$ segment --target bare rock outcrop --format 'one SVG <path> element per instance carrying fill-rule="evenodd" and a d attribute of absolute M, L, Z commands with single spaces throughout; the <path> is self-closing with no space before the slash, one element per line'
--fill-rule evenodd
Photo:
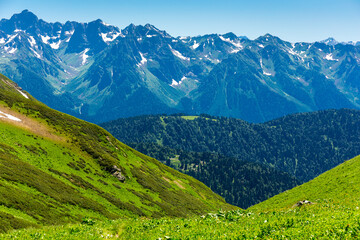
<path fill-rule="evenodd" d="M 126 179 L 125 176 L 122 175 L 122 173 L 121 169 L 114 165 L 112 170 L 111 174 L 115 177 L 121 182 L 125 182 Z"/>
<path fill-rule="evenodd" d="M 312 205 L 313 203 L 307 200 L 302 200 L 304 201 L 300 201 L 295 204 L 296 207 L 299 207 L 305 205 Z"/>

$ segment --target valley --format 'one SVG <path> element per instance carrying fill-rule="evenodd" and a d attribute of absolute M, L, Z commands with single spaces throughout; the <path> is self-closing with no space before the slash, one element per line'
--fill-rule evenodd
<path fill-rule="evenodd" d="M 145 154 L 154 157 L 172 167 L 196 178 L 204 183 L 231 203 L 241 207 L 246 208 L 293 187 L 300 183 L 304 183 L 333 168 L 347 160 L 360 154 L 359 122 L 360 114 L 359 110 L 342 109 L 340 110 L 327 110 L 309 113 L 294 114 L 261 124 L 253 124 L 237 119 L 204 115 L 188 117 L 180 114 L 171 116 L 161 115 L 152 115 L 118 119 L 100 125 L 119 139 Z M 169 160 L 177 156 L 178 164 Z"/>
<path fill-rule="evenodd" d="M 171 3 L 171 11 L 157 12 L 168 3 L 137 4 L 136 8 L 127 8 L 134 3 L 114 1 L 110 10 L 108 2 L 94 8 L 92 1 L 86 3 L 90 10 L 84 10 L 84 3 L 56 4 L 56 12 L 65 18 L 54 18 L 48 9 L 43 12 L 48 1 L 35 8 L 40 17 L 27 9 L 0 20 L 0 239 L 316 239 L 357 239 L 360 235 L 360 178 L 358 173 L 360 168 L 360 41 L 337 41 L 331 37 L 321 41 L 286 41 L 292 31 L 281 34 L 282 29 L 295 18 L 303 24 L 313 15 L 320 16 L 321 12 L 312 13 L 313 4 L 325 11 L 330 7 L 312 2 L 296 16 L 299 6 L 289 8 L 287 21 L 281 21 L 281 31 L 273 31 L 275 15 L 291 5 L 283 4 L 274 11 L 275 2 L 258 6 L 251 16 L 234 7 L 240 3 L 206 3 L 192 13 L 198 2 L 191 2 L 191 12 L 177 3 Z M 322 19 L 328 24 L 320 30 L 318 19 L 302 30 L 292 26 L 301 37 L 292 39 L 303 39 L 320 31 L 346 30 L 352 21 L 343 26 L 338 21 L 328 30 L 335 13 L 331 11 Z M 114 17 L 114 10 L 117 18 L 132 22 L 120 28 L 93 17 Z M 203 22 L 212 27 L 208 34 L 198 27 L 202 34 L 190 36 L 194 26 Z M 251 38 L 233 33 L 256 28 L 266 31 Z M 171 27 L 177 20 L 186 36 L 177 36 Z M 1 14 L 8 13 L 15 2 L 0 3 Z M 235 25 L 223 19 L 246 16 Z M 199 21 L 186 25 L 189 16 L 196 13 Z M 317 30 L 311 34 L 306 31 L 315 25 Z M 223 24 L 219 33 L 213 33 L 219 24 Z M 214 14 L 200 14 L 205 8 Z M 162 27 L 142 23 L 146 20 Z M 74 12 L 76 21 L 67 17 Z M 37 6 L 36 0 L 25 6 Z M 167 21 L 156 21 L 165 16 Z M 348 6 L 344 1 L 339 7 Z"/>

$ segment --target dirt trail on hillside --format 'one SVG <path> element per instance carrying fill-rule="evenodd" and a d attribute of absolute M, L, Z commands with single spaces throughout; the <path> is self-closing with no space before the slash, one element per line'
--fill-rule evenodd
<path fill-rule="evenodd" d="M 54 131 L 49 127 L 42 124 L 37 121 L 17 112 L 6 107 L 0 105 L 0 111 L 4 113 L 9 114 L 21 120 L 22 121 L 15 121 L 9 118 L 1 117 L 0 118 L 0 122 L 5 122 L 18 127 L 24 129 L 37 135 L 46 138 L 57 141 L 64 142 L 65 142 L 65 138 L 58 135 L 54 133 Z"/>

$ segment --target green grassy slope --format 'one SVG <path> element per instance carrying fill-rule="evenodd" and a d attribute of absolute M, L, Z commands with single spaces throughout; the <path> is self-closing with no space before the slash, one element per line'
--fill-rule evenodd
<path fill-rule="evenodd" d="M 327 171 L 311 181 L 284 192 L 252 207 L 250 209 L 255 211 L 267 211 L 287 209 L 290 208 L 299 201 L 304 200 L 308 200 L 316 204 L 330 203 L 335 204 L 339 204 L 347 206 L 357 206 L 360 202 L 359 194 L 360 196 L 360 156 L 359 156 L 347 161 L 331 170 Z"/>
<path fill-rule="evenodd" d="M 29 98 L 23 96 L 16 85 L 4 76 L 0 74 L 0 111 L 22 120 L 15 121 L 0 113 L 0 232 L 25 227 L 78 222 L 85 217 L 97 219 L 114 219 L 123 217 L 142 216 L 156 217 L 165 216 L 173 216 L 184 217 L 216 210 L 220 208 L 229 209 L 234 208 L 213 192 L 203 184 L 160 163 L 156 160 L 140 153 L 121 143 L 102 128 L 51 109 L 25 93 Z M 125 181 L 118 178 L 120 171 Z"/>
<path fill-rule="evenodd" d="M 93 239 L 101 239 L 105 238 L 114 239 L 218 239 L 358 239 L 360 235 L 360 178 L 359 174 L 360 166 L 360 155 L 323 174 L 311 181 L 274 197 L 247 210 L 241 210 L 211 214 L 207 214 L 201 217 L 148 219 L 140 218 L 113 221 L 97 222 L 93 225 L 83 224 L 28 230 L 15 231 L 5 235 L 0 235 L 4 239 L 52 239 L 56 238 L 67 239 L 86 239 L 89 235 Z M 298 201 L 307 199 L 313 202 L 313 205 L 295 206 Z"/>

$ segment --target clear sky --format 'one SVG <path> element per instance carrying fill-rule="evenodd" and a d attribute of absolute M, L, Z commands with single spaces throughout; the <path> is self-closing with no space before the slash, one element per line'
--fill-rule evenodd
<path fill-rule="evenodd" d="M 43 20 L 50 22 L 58 21 L 63 23 L 69 20 L 87 22 L 100 18 L 107 23 L 117 26 L 122 29 L 131 23 L 143 25 L 149 23 L 162 30 L 166 31 L 173 36 L 193 36 L 214 33 L 220 33 L 233 32 L 237 35 L 245 36 L 254 39 L 267 33 L 274 35 L 291 42 L 310 42 L 317 41 L 332 37 L 339 41 L 360 41 L 360 0 L 246 0 L 118 0 L 63 0 L 59 1 L 51 0 L 0 0 L 0 18 L 10 18 L 14 13 L 18 13 L 25 9 L 30 10 Z"/>

